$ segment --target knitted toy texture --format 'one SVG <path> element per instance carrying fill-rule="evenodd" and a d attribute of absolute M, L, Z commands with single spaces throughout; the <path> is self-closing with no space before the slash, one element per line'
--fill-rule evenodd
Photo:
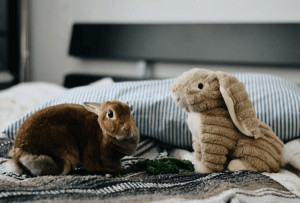
<path fill-rule="evenodd" d="M 173 100 L 188 113 L 188 125 L 192 134 L 195 163 L 194 162 L 195 171 L 201 173 L 207 173 L 221 171 L 227 169 L 230 171 L 247 170 L 266 172 L 277 172 L 280 166 L 283 144 L 280 140 L 273 132 L 270 127 L 258 120 L 254 109 L 243 84 L 235 77 L 222 72 L 215 72 L 203 69 L 192 69 L 178 77 L 176 81 L 171 85 L 170 89 L 172 93 Z"/>

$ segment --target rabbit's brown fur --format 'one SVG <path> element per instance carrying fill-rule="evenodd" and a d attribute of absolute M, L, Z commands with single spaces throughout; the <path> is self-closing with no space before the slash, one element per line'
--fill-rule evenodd
<path fill-rule="evenodd" d="M 203 173 L 221 171 L 228 168 L 230 171 L 245 170 L 273 172 L 277 172 L 280 166 L 283 143 L 275 135 L 269 126 L 259 121 L 256 117 L 256 112 L 252 107 L 252 103 L 249 99 L 243 84 L 234 77 L 222 72 L 217 72 L 201 69 L 194 69 L 185 73 L 181 76 L 171 85 L 170 89 L 174 100 L 183 108 L 188 112 L 188 125 L 193 137 L 193 146 L 195 158 L 195 171 Z"/>
<path fill-rule="evenodd" d="M 129 155 L 135 152 L 138 143 L 139 137 L 135 122 L 131 115 L 128 105 L 117 101 L 109 101 L 101 104 L 95 103 L 85 103 L 85 107 L 77 104 L 64 104 L 48 107 L 38 111 L 28 118 L 21 126 L 16 137 L 13 149 L 8 153 L 25 171 L 29 172 L 33 175 L 54 175 L 65 174 L 79 165 L 90 171 L 94 171 L 106 173 L 113 173 L 119 171 L 121 166 L 120 159 L 126 155 Z M 114 117 L 109 119 L 108 115 L 108 110 L 113 111 Z"/>

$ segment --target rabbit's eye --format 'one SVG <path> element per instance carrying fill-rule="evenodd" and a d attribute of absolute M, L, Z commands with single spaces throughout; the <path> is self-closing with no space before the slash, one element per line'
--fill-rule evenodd
<path fill-rule="evenodd" d="M 203 88 L 203 84 L 201 83 L 199 83 L 198 86 L 199 89 L 202 89 Z"/>
<path fill-rule="evenodd" d="M 107 112 L 107 116 L 110 118 L 113 118 L 114 115 L 112 110 L 110 110 Z"/>

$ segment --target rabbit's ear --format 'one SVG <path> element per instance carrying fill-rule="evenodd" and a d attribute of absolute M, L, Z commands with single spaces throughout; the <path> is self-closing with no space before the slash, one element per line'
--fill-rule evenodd
<path fill-rule="evenodd" d="M 101 103 L 89 102 L 84 102 L 84 107 L 89 111 L 99 116 L 100 116 L 101 112 Z"/>
<path fill-rule="evenodd" d="M 220 91 L 225 102 L 231 118 L 236 127 L 244 134 L 248 136 L 257 138 L 260 137 L 260 132 L 259 128 L 260 122 L 256 117 L 256 113 L 252 106 L 252 101 L 248 98 L 248 94 L 246 91 L 243 83 L 239 81 L 236 77 L 221 72 L 217 72 L 217 77 L 219 81 L 220 87 Z"/>

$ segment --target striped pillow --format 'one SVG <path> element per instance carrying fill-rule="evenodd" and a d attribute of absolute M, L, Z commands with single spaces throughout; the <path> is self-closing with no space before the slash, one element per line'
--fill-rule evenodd
<path fill-rule="evenodd" d="M 86 101 L 93 102 L 102 102 L 106 100 L 118 100 L 129 104 L 132 113 L 135 119 L 141 135 L 148 136 L 178 147 L 191 148 L 192 144 L 191 135 L 186 124 L 187 114 L 173 102 L 169 91 L 169 87 L 176 79 L 166 79 L 164 80 L 159 80 L 117 83 L 100 86 L 85 86 L 71 89 L 64 93 L 49 100 L 5 129 L 4 134 L 13 140 L 22 122 L 34 112 L 45 107 L 63 103 L 76 103 L 81 104 Z M 276 134 L 285 142 L 300 137 L 300 88 L 294 84 L 281 78 L 263 74 L 234 74 L 239 80 L 243 82 L 257 112 L 257 117 L 262 121 L 270 125 Z"/>

